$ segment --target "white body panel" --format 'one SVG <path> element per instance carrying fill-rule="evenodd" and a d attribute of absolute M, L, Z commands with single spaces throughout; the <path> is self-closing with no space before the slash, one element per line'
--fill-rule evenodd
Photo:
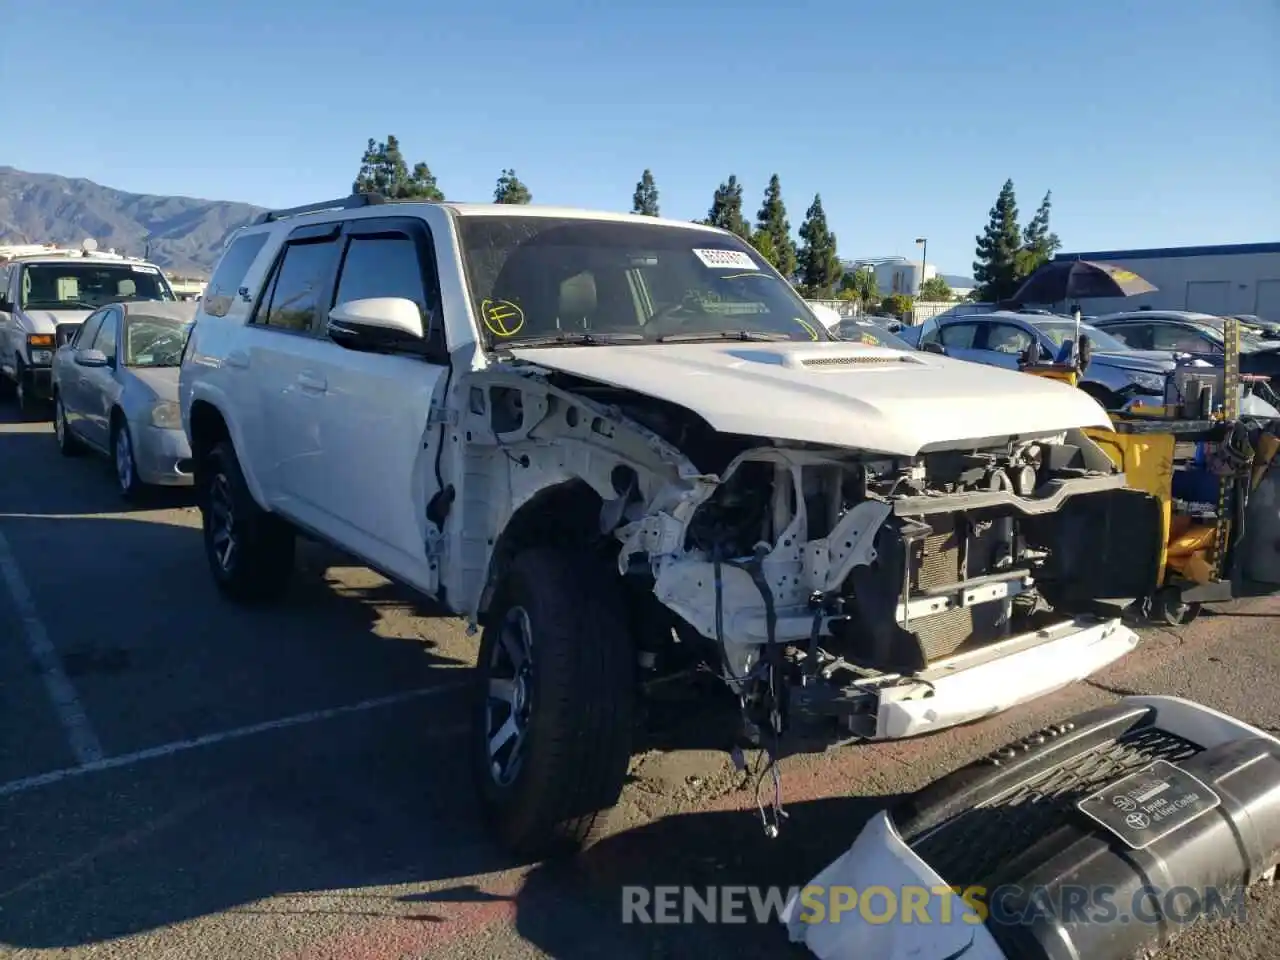
<path fill-rule="evenodd" d="M 1103 407 L 1083 392 L 1059 382 L 981 366 L 926 353 L 912 354 L 850 342 L 810 343 L 699 343 L 637 346 L 561 347 L 514 350 L 516 356 L 534 364 L 636 391 L 684 406 L 723 432 L 839 446 L 902 456 L 974 438 L 1035 435 L 1082 427 L 1107 427 L 1110 422 Z"/>

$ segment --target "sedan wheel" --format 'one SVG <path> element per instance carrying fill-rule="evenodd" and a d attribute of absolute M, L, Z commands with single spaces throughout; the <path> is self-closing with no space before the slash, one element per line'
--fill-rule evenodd
<path fill-rule="evenodd" d="M 128 426 L 122 423 L 114 433 L 113 450 L 117 481 L 122 496 L 127 500 L 136 496 L 140 486 L 137 476 L 136 467 Z"/>
<path fill-rule="evenodd" d="M 65 408 L 62 400 L 59 396 L 55 401 L 55 410 L 54 425 L 55 435 L 60 452 L 66 456 L 75 456 L 83 450 L 78 441 L 71 432 L 67 422 Z"/>

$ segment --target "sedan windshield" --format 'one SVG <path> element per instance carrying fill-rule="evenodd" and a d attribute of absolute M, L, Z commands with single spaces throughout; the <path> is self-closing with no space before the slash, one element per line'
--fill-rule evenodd
<path fill-rule="evenodd" d="M 148 317 L 140 317 L 127 320 L 125 338 L 125 365 L 132 367 L 176 367 L 180 365 L 187 338 L 193 325 L 192 321 L 185 321 Z"/>
<path fill-rule="evenodd" d="M 1094 326 L 1082 323 L 1080 327 L 1081 334 L 1089 336 L 1094 351 L 1109 352 L 1129 352 L 1134 349 L 1113 336 Z M 1061 347 L 1065 340 L 1073 339 L 1075 335 L 1075 324 L 1070 321 L 1035 321 L 1034 326 L 1048 337 L 1057 347 Z"/>
<path fill-rule="evenodd" d="M 158 268 L 149 265 L 120 263 L 116 264 L 69 261 L 65 263 L 34 263 L 26 266 L 22 275 L 21 307 L 31 309 L 95 309 L 108 303 L 129 300 L 174 301 L 175 297 Z"/>
<path fill-rule="evenodd" d="M 834 331 L 840 340 L 859 342 L 869 345 L 904 351 L 915 351 L 914 346 L 899 337 L 875 325 L 847 320 L 835 326 Z"/>
<path fill-rule="evenodd" d="M 632 344 L 682 341 L 715 342 L 721 339 L 778 339 L 808 341 L 831 339 L 796 292 L 752 247 L 735 237 L 696 229 L 644 222 L 645 218 L 615 221 L 506 214 L 459 217 L 458 229 L 473 305 L 490 346 Z"/>

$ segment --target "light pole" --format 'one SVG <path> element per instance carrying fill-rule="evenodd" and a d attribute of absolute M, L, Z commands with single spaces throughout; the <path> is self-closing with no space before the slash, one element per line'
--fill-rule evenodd
<path fill-rule="evenodd" d="M 927 260 L 927 238 L 923 237 L 918 237 L 914 242 L 922 247 L 922 253 L 920 277 L 919 286 L 917 290 L 917 296 L 925 281 L 925 268 Z"/>

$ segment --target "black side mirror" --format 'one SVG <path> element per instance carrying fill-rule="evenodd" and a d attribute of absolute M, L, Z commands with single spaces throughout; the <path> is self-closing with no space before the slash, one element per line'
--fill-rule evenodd
<path fill-rule="evenodd" d="M 925 352 L 946 356 L 945 348 L 938 341 L 930 341 L 921 345 L 920 349 Z"/>
<path fill-rule="evenodd" d="M 14 305 L 11 301 L 4 297 L 0 297 L 0 312 L 11 313 L 14 311 Z"/>

